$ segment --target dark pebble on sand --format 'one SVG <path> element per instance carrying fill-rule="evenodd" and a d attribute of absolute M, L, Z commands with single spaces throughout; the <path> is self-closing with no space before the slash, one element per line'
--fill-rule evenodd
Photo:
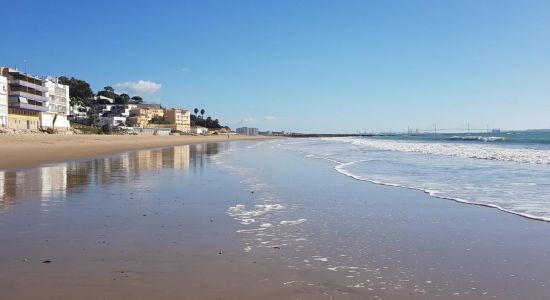
<path fill-rule="evenodd" d="M 42 262 L 42 263 L 47 264 L 51 263 L 53 261 L 49 260 L 45 260 L 43 261 Z"/>

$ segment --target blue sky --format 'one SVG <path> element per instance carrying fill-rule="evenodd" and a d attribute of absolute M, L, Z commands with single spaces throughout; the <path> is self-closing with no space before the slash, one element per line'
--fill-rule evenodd
<path fill-rule="evenodd" d="M 6 37 L 0 48 L 0 65 L 23 67 L 33 74 L 74 76 L 90 82 L 95 92 L 107 85 L 138 92 L 147 100 L 160 102 L 166 106 L 206 109 L 207 114 L 232 127 L 255 126 L 265 129 L 310 132 L 347 132 L 433 128 L 435 122 L 439 128 L 465 127 L 468 122 L 474 127 L 498 127 L 506 129 L 549 128 L 550 119 L 550 1 L 320 1 L 260 1 L 115 1 L 41 1 L 19 0 L 4 4 L 9 16 L 2 25 Z"/>

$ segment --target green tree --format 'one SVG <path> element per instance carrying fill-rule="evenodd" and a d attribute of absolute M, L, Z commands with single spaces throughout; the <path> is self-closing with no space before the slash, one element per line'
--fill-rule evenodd
<path fill-rule="evenodd" d="M 195 115 L 197 115 L 199 111 L 198 107 L 197 109 L 196 107 L 194 110 Z"/>
<path fill-rule="evenodd" d="M 168 124 L 170 123 L 163 118 L 159 116 L 154 116 L 147 122 L 150 124 Z"/>
<path fill-rule="evenodd" d="M 134 104 L 138 104 L 143 103 L 143 98 L 139 96 L 133 96 L 131 99 L 131 103 Z"/>
<path fill-rule="evenodd" d="M 201 109 L 200 114 L 201 112 L 201 119 L 203 119 L 204 123 L 205 128 L 206 126 L 206 121 L 204 119 L 204 113 L 206 112 L 205 109 Z"/>
<path fill-rule="evenodd" d="M 73 106 L 79 105 L 81 106 L 85 106 L 89 107 L 91 104 L 91 98 L 93 98 L 93 92 L 90 86 L 86 81 L 73 77 L 69 78 L 65 76 L 62 76 L 58 78 L 60 84 L 69 85 L 69 91 L 70 105 Z"/>
<path fill-rule="evenodd" d="M 119 104 L 126 105 L 128 104 L 130 99 L 129 95 L 125 94 L 121 94 L 115 98 L 115 104 Z"/>
<path fill-rule="evenodd" d="M 93 111 L 90 109 L 88 112 L 88 124 L 93 127 L 99 122 L 99 115 L 98 113 Z"/>
<path fill-rule="evenodd" d="M 115 93 L 113 88 L 109 86 L 105 86 L 103 91 L 100 91 L 96 94 L 99 96 L 101 96 L 109 98 L 115 100 L 119 95 Z"/>

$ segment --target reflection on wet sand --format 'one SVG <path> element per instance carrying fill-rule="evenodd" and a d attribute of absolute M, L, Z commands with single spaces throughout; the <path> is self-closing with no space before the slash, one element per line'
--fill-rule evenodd
<path fill-rule="evenodd" d="M 120 154 L 115 156 L 84 161 L 74 161 L 20 171 L 0 171 L 0 212 L 15 205 L 16 200 L 27 198 L 40 198 L 44 207 L 63 204 L 70 193 L 74 193 L 92 184 L 104 186 L 129 183 L 138 178 L 141 173 L 148 171 L 158 171 L 163 169 L 186 170 L 192 165 L 193 170 L 203 167 L 208 156 L 216 154 L 221 150 L 227 149 L 230 145 L 213 143 L 211 144 L 185 145 L 168 148 L 145 150 Z"/>

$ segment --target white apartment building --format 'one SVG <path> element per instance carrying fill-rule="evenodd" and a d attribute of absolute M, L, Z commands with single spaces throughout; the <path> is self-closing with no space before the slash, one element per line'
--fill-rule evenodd
<path fill-rule="evenodd" d="M 68 115 L 70 112 L 70 107 L 69 86 L 65 85 L 59 83 L 57 78 L 46 78 L 44 85 L 47 89 L 45 96 L 49 99 L 46 103 L 47 111 L 40 114 L 40 126 L 43 128 L 68 129 L 70 127 L 70 123 L 68 119 Z"/>
<path fill-rule="evenodd" d="M 258 128 L 241 127 L 236 129 L 236 132 L 241 135 L 246 135 L 253 136 L 258 135 Z"/>
<path fill-rule="evenodd" d="M 1 76 L 0 77 L 0 127 L 7 127 L 8 123 L 8 82 L 7 77 Z"/>
<path fill-rule="evenodd" d="M 29 129 L 38 130 L 40 127 L 40 113 L 48 110 L 45 104 L 49 99 L 44 95 L 47 89 L 44 85 L 44 79 L 32 75 L 20 72 L 19 70 L 6 67 L 0 67 L 0 75 L 7 78 L 8 108 L 8 127 L 15 129 Z"/>

